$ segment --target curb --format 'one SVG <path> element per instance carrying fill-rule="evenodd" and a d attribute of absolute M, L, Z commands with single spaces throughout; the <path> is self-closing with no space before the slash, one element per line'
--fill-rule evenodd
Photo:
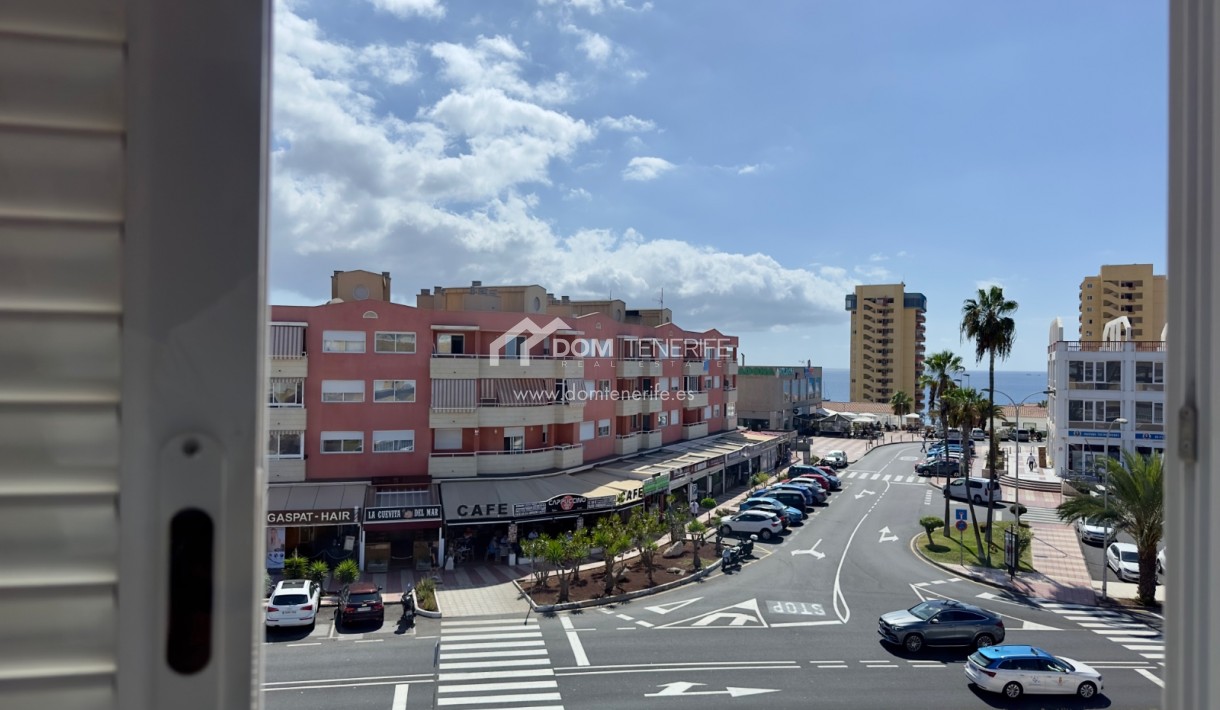
<path fill-rule="evenodd" d="M 619 595 L 575 602 L 541 605 L 537 604 L 521 586 L 516 579 L 513 583 L 529 604 L 532 610 L 537 613 L 550 613 L 575 609 L 602 606 L 659 593 L 700 580 L 707 576 L 721 565 L 722 560 L 716 559 L 699 571 L 683 578 L 664 583 L 655 587 L 629 592 Z"/>

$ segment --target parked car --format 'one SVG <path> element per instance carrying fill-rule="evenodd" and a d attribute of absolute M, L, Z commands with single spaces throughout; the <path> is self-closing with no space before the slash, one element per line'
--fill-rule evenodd
<path fill-rule="evenodd" d="M 926 453 L 929 457 L 938 456 L 942 454 L 947 449 L 950 454 L 955 454 L 962 455 L 964 451 L 964 447 L 960 444 L 956 443 L 951 443 L 947 445 L 940 443 L 929 446 Z M 973 455 L 974 449 L 972 439 L 970 451 Z"/>
<path fill-rule="evenodd" d="M 914 468 L 915 472 L 922 476 L 957 476 L 960 472 L 960 465 L 958 459 L 951 458 L 947 459 L 932 459 L 916 464 Z"/>
<path fill-rule="evenodd" d="M 805 465 L 796 465 L 789 468 L 789 476 L 792 478 L 812 478 L 818 481 L 821 486 L 828 491 L 837 490 L 841 488 L 841 481 L 834 473 L 827 474 L 828 467 L 821 467 Z"/>
<path fill-rule="evenodd" d="M 734 535 L 747 535 L 756 534 L 761 540 L 766 541 L 780 534 L 783 528 L 781 521 L 774 513 L 760 510 L 748 510 L 722 520 L 720 527 L 721 534 L 725 536 Z"/>
<path fill-rule="evenodd" d="M 786 481 L 777 484 L 772 488 L 797 490 L 803 493 L 807 496 L 807 505 L 811 506 L 825 503 L 828 497 L 828 493 L 816 483 L 810 480 L 797 479 Z"/>
<path fill-rule="evenodd" d="M 770 512 L 781 513 L 787 516 L 790 523 L 794 523 L 799 522 L 805 519 L 806 515 L 803 511 L 788 505 L 774 498 L 766 497 L 754 497 L 746 500 L 741 503 L 739 507 L 739 511 L 751 510 L 765 510 Z"/>
<path fill-rule="evenodd" d="M 972 477 L 968 478 L 961 478 L 951 481 L 944 489 L 946 496 L 953 499 L 972 501 L 976 504 L 991 503 L 997 502 L 1001 499 L 1002 490 L 998 482 L 988 479 Z"/>
<path fill-rule="evenodd" d="M 1067 658 L 1054 656 L 1042 649 L 1030 646 L 1007 645 L 982 648 L 970 656 L 965 666 L 965 673 L 970 682 L 984 690 L 1001 693 L 1011 700 L 1018 698 L 1023 694 L 1073 694 L 1085 699 L 1092 699 L 1104 686 L 1101 674 L 1087 664 Z"/>
<path fill-rule="evenodd" d="M 1112 542 L 1106 550 L 1106 558 L 1107 564 L 1116 574 L 1120 580 L 1138 582 L 1140 577 L 1138 553 L 1135 544 L 1120 542 Z"/>
<path fill-rule="evenodd" d="M 815 466 L 831 483 L 832 490 L 840 490 L 842 486 L 841 477 L 836 473 L 834 469 L 828 466 Z"/>
<path fill-rule="evenodd" d="M 906 610 L 885 613 L 879 618 L 878 631 L 884 641 L 901 646 L 910 653 L 917 653 L 926 646 L 970 646 L 982 648 L 1004 641 L 1005 627 L 1000 616 L 983 608 L 952 600 L 928 600 L 920 603 Z"/>
<path fill-rule="evenodd" d="M 811 506 L 808 502 L 806 496 L 803 491 L 782 489 L 764 489 L 754 493 L 750 498 L 765 497 L 772 498 L 781 502 L 790 507 L 796 508 L 804 512 Z"/>
<path fill-rule="evenodd" d="M 1094 519 L 1088 518 L 1081 518 L 1076 520 L 1075 525 L 1077 533 L 1082 541 L 1097 544 L 1103 544 L 1113 535 L 1114 531 L 1112 527 L 1103 525 Z"/>
<path fill-rule="evenodd" d="M 340 593 L 335 615 L 335 622 L 337 626 L 359 621 L 373 621 L 379 624 L 384 623 L 384 604 L 379 587 L 371 583 L 363 582 L 356 582 L 345 586 Z"/>
<path fill-rule="evenodd" d="M 826 463 L 835 469 L 840 469 L 845 468 L 848 464 L 847 454 L 841 450 L 831 450 L 823 457 L 822 461 Z"/>
<path fill-rule="evenodd" d="M 267 604 L 265 624 L 269 627 L 294 626 L 311 626 L 315 624 L 320 603 L 321 589 L 319 583 L 309 580 L 282 580 L 274 588 Z"/>
<path fill-rule="evenodd" d="M 976 427 L 971 429 L 970 439 L 977 441 L 981 441 L 986 439 L 986 435 L 985 431 L 981 428 Z"/>
<path fill-rule="evenodd" d="M 828 493 L 832 490 L 831 482 L 825 476 L 820 473 L 805 473 L 789 478 L 788 481 L 809 481 L 815 483 Z"/>
<path fill-rule="evenodd" d="M 1166 551 L 1164 547 L 1158 552 L 1157 559 L 1157 573 L 1160 575 L 1164 575 L 1165 571 L 1165 567 Z"/>

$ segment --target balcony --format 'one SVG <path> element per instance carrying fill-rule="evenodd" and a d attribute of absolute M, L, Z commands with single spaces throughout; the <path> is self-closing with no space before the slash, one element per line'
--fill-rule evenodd
<path fill-rule="evenodd" d="M 643 399 L 634 399 L 629 396 L 626 398 L 615 400 L 615 416 L 631 416 L 643 413 Z"/>
<path fill-rule="evenodd" d="M 738 362 L 735 360 L 727 360 L 725 368 L 725 374 L 732 375 L 738 374 Z"/>
<path fill-rule="evenodd" d="M 654 414 L 663 411 L 663 402 L 660 398 L 646 398 L 641 401 L 640 414 Z"/>
<path fill-rule="evenodd" d="M 625 359 L 616 361 L 616 376 L 620 378 L 649 377 L 659 377 L 662 373 L 662 364 L 659 360 L 644 359 L 638 360 Z"/>
<path fill-rule="evenodd" d="M 305 459 L 267 459 L 268 483 L 286 483 L 301 482 L 305 480 Z"/>
<path fill-rule="evenodd" d="M 535 406 L 480 406 L 477 411 L 479 427 L 499 427 L 530 426 L 552 424 L 568 424 L 582 421 L 585 404 L 579 400 L 568 403 L 560 404 L 546 404 Z"/>
<path fill-rule="evenodd" d="M 521 451 L 491 451 L 432 454 L 429 458 L 429 475 L 434 478 L 458 478 L 491 475 L 526 474 L 557 469 L 567 469 L 579 466 L 583 463 L 583 445 L 576 444 Z"/>
<path fill-rule="evenodd" d="M 644 450 L 659 449 L 662 445 L 663 438 L 661 430 L 641 431 L 640 436 L 639 449 Z"/>
<path fill-rule="evenodd" d="M 307 376 L 308 368 L 308 357 L 303 356 L 295 358 L 271 358 L 268 360 L 267 377 L 272 378 L 303 378 Z"/>
<path fill-rule="evenodd" d="M 698 376 L 711 373 L 704 369 L 705 364 L 703 360 L 697 360 L 693 361 L 685 361 L 683 364 L 682 374 L 688 376 Z"/>
<path fill-rule="evenodd" d="M 707 391 L 699 392 L 686 391 L 682 403 L 683 408 L 699 408 L 708 406 L 709 400 Z"/>
<path fill-rule="evenodd" d="M 429 427 L 433 429 L 473 428 L 478 427 L 478 409 L 429 409 Z"/>
<path fill-rule="evenodd" d="M 434 379 L 490 379 L 513 378 L 568 379 L 584 378 L 584 359 L 571 358 L 531 357 L 528 364 L 514 357 L 500 357 L 494 365 L 489 357 L 469 355 L 454 356 L 434 355 L 430 361 L 430 377 Z"/>
<path fill-rule="evenodd" d="M 307 409 L 303 407 L 268 407 L 267 420 L 267 429 L 273 431 L 305 431 L 307 427 Z"/>
<path fill-rule="evenodd" d="M 733 403 L 737 402 L 738 398 L 738 391 L 734 388 L 726 388 L 724 391 L 724 403 Z"/>
<path fill-rule="evenodd" d="M 691 424 L 684 424 L 682 427 L 682 436 L 683 440 L 691 440 L 706 437 L 708 434 L 709 426 L 707 421 Z"/>
<path fill-rule="evenodd" d="M 640 447 L 640 436 L 639 431 L 624 435 L 617 435 L 615 441 L 615 455 L 627 455 L 636 453 Z"/>

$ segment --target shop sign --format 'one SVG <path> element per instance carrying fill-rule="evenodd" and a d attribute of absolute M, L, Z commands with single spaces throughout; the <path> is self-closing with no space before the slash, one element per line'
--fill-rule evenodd
<path fill-rule="evenodd" d="M 590 498 L 585 496 L 565 494 L 554 497 L 547 501 L 513 505 L 513 518 L 552 514 L 563 514 L 576 511 L 583 511 L 614 507 L 616 500 L 615 496 L 609 496 Z"/>
<path fill-rule="evenodd" d="M 1148 440 L 1163 441 L 1165 438 L 1165 434 L 1161 433 L 1151 433 L 1137 432 L 1134 437 L 1139 440 Z"/>
<path fill-rule="evenodd" d="M 642 495 L 647 496 L 660 492 L 668 491 L 669 487 L 669 473 L 662 473 L 644 482 L 642 489 Z"/>
<path fill-rule="evenodd" d="M 311 526 L 355 524 L 359 522 L 358 512 L 360 508 L 345 508 L 343 509 L 323 509 L 292 511 L 272 511 L 267 513 L 266 519 L 267 525 L 280 526 Z"/>
<path fill-rule="evenodd" d="M 509 517 L 510 511 L 509 503 L 485 503 L 483 504 L 461 504 L 456 507 L 456 511 L 458 518 L 466 519 L 479 518 L 500 518 Z"/>
<path fill-rule="evenodd" d="M 365 508 L 364 523 L 371 523 L 440 520 L 442 516 L 440 505 L 426 505 L 424 506 L 406 506 Z"/>
<path fill-rule="evenodd" d="M 641 499 L 644 497 L 644 487 L 640 487 L 629 491 L 620 492 L 617 496 L 617 504 L 621 506 Z"/>

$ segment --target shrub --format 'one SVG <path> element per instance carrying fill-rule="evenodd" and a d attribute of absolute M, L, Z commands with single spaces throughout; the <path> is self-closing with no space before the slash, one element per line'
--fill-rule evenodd
<path fill-rule="evenodd" d="M 269 573 L 265 572 L 264 575 L 264 597 L 269 597 L 274 587 L 272 579 Z"/>
<path fill-rule="evenodd" d="M 414 588 L 416 600 L 418 608 L 428 611 L 438 611 L 438 608 L 435 594 L 436 590 L 435 580 L 429 577 L 418 580 Z"/>
<path fill-rule="evenodd" d="M 704 498 L 700 501 L 700 504 L 703 509 L 708 510 L 713 509 L 716 505 L 715 499 L 709 496 Z"/>
<path fill-rule="evenodd" d="M 933 545 L 932 533 L 937 529 L 943 526 L 944 522 L 939 516 L 925 516 L 920 518 L 919 523 L 924 529 L 929 541 L 929 545 Z"/>
<path fill-rule="evenodd" d="M 306 578 L 310 559 L 299 556 L 298 552 L 294 551 L 292 555 L 285 559 L 283 571 L 284 579 L 302 579 Z"/>
<path fill-rule="evenodd" d="M 1011 512 L 1015 515 L 1025 515 L 1029 510 L 1022 504 L 1014 504 L 1009 507 L 1010 512 Z"/>
<path fill-rule="evenodd" d="M 342 561 L 333 569 L 334 580 L 343 585 L 347 585 L 356 581 L 360 578 L 360 572 L 359 567 L 356 561 L 350 558 Z"/>
<path fill-rule="evenodd" d="M 329 565 L 323 560 L 315 560 L 309 564 L 306 573 L 306 578 L 322 585 L 325 581 L 330 572 Z"/>

